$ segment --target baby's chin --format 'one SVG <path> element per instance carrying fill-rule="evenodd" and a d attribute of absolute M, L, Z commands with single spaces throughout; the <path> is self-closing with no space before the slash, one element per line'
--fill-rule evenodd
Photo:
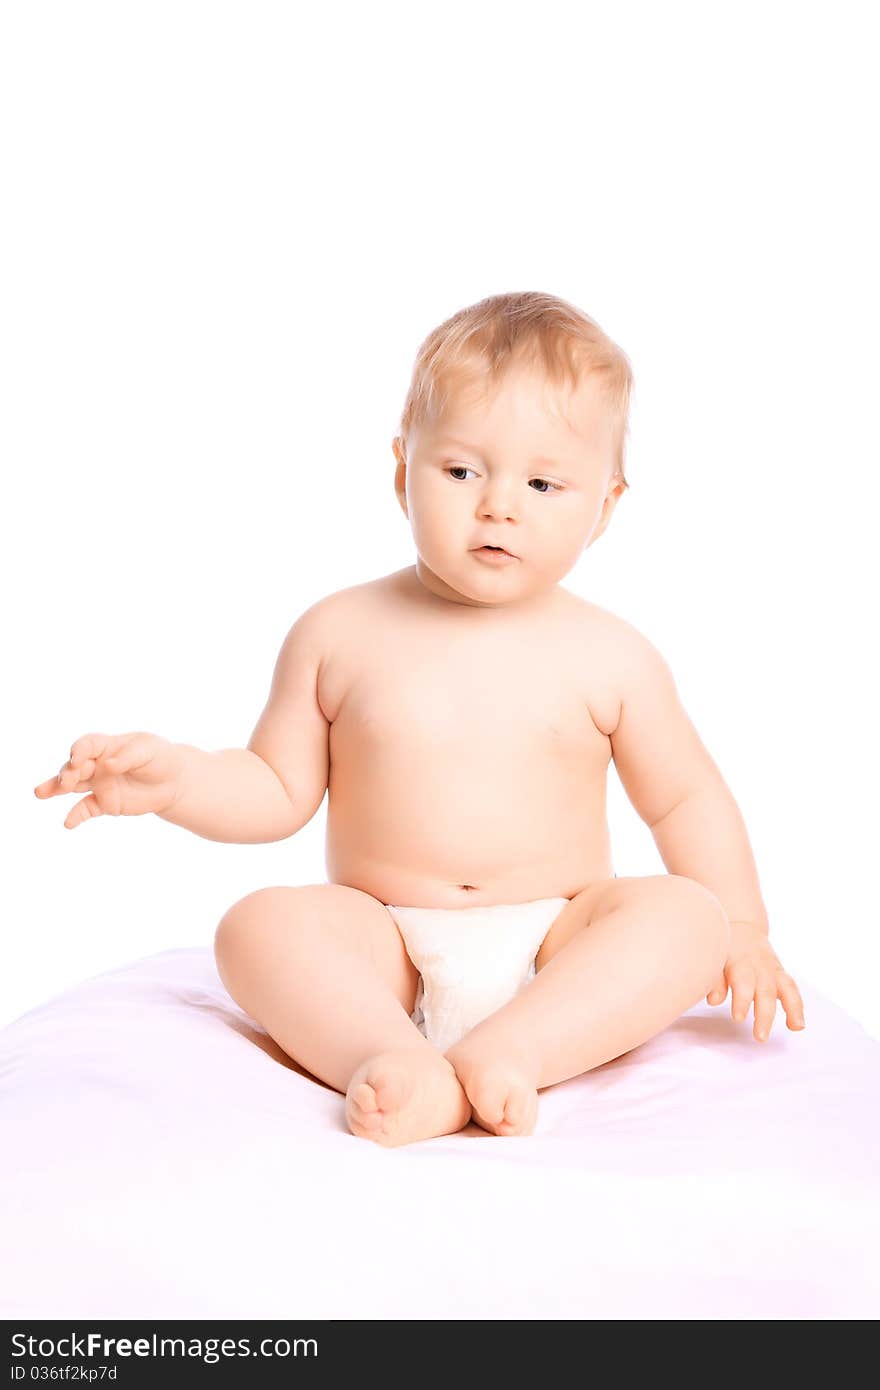
<path fill-rule="evenodd" d="M 525 584 L 521 559 L 516 559 L 512 564 L 493 566 L 467 555 L 462 565 L 435 570 L 419 555 L 416 572 L 424 587 L 440 597 L 470 606 L 495 608 L 515 605 L 537 600 L 551 593 L 556 581 L 552 580 L 536 583 L 532 577 Z"/>

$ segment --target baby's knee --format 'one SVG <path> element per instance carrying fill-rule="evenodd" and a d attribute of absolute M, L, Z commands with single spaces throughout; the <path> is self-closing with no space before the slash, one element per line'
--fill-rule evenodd
<path fill-rule="evenodd" d="M 251 958 L 263 948 L 274 958 L 282 952 L 287 959 L 302 939 L 305 950 L 312 951 L 315 934 L 327 936 L 326 930 L 328 915 L 332 917 L 328 895 L 332 896 L 334 886 L 321 885 L 266 886 L 253 891 L 234 903 L 222 917 L 215 931 L 214 950 L 216 959 L 232 960 L 245 956 Z"/>
<path fill-rule="evenodd" d="M 705 944 L 713 959 L 718 958 L 719 964 L 723 964 L 728 955 L 731 936 L 731 927 L 727 913 L 717 896 L 698 881 L 684 876 L 671 874 L 667 876 L 671 888 L 680 906 L 686 909 L 687 918 L 700 942 Z"/>
<path fill-rule="evenodd" d="M 217 926 L 214 936 L 214 954 L 218 961 L 221 956 L 226 959 L 238 953 L 244 945 L 251 950 L 261 926 L 276 916 L 281 907 L 278 896 L 286 891 L 272 886 L 253 891 L 235 902 L 224 914 Z"/>

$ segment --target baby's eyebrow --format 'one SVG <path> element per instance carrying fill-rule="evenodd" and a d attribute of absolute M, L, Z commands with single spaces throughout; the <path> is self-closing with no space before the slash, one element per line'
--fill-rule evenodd
<path fill-rule="evenodd" d="M 450 446 L 463 449 L 470 452 L 478 453 L 480 451 L 472 445 L 465 442 L 447 437 L 442 437 L 436 441 L 435 447 L 446 446 Z M 542 456 L 534 456 L 530 462 L 533 465 L 555 469 L 560 466 L 556 461 Z"/>

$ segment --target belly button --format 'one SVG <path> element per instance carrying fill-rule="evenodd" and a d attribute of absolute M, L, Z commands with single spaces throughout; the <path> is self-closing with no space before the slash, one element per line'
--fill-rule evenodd
<path fill-rule="evenodd" d="M 458 885 L 462 890 L 466 891 L 470 891 L 475 889 L 475 885 L 469 885 L 466 884 L 462 885 Z"/>

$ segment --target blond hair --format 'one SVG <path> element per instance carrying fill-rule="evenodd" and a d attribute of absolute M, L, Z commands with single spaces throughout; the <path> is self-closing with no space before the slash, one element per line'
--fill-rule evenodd
<path fill-rule="evenodd" d="M 495 294 L 457 312 L 433 330 L 419 347 L 398 431 L 405 445 L 410 432 L 417 426 L 440 415 L 462 380 L 483 380 L 494 386 L 513 362 L 540 367 L 555 386 L 567 383 L 575 390 L 586 374 L 595 374 L 614 421 L 615 474 L 626 488 L 630 486 L 624 475 L 626 441 L 633 377 L 630 359 L 587 314 L 566 301 L 546 292 Z"/>

